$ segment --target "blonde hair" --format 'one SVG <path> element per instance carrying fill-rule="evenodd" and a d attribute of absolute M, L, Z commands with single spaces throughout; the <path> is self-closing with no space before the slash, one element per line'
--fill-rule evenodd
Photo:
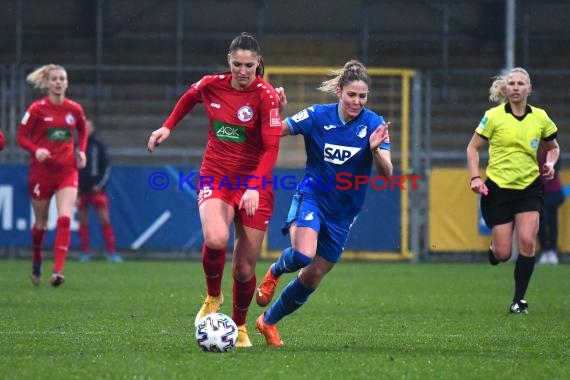
<path fill-rule="evenodd" d="M 526 70 L 520 67 L 515 67 L 504 74 L 494 77 L 490 88 L 489 89 L 489 100 L 493 102 L 500 103 L 505 103 L 507 99 L 506 90 L 507 80 L 508 76 L 515 72 L 522 73 L 526 77 L 526 81 L 529 86 L 531 83 L 530 76 Z"/>
<path fill-rule="evenodd" d="M 342 69 L 334 70 L 329 72 L 329 76 L 334 76 L 334 78 L 324 81 L 318 88 L 319 91 L 335 94 L 337 88 L 343 89 L 348 84 L 355 81 L 361 81 L 365 82 L 367 86 L 370 86 L 370 78 L 364 65 L 360 62 L 356 60 L 352 60 L 347 62 Z"/>
<path fill-rule="evenodd" d="M 49 76 L 49 72 L 53 70 L 61 70 L 66 71 L 62 66 L 54 64 L 48 64 L 38 68 L 32 72 L 26 77 L 26 81 L 30 84 L 39 89 L 43 90 L 47 88 L 48 84 Z"/>

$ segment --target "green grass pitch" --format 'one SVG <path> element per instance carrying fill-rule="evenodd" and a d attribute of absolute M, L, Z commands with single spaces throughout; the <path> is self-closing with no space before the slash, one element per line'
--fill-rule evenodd
<path fill-rule="evenodd" d="M 254 330 L 254 321 L 262 311 L 253 301 L 247 324 L 254 347 L 225 354 L 202 353 L 195 343 L 193 321 L 205 292 L 201 263 L 194 261 L 128 261 L 121 265 L 99 261 L 88 263 L 67 262 L 66 283 L 58 289 L 50 288 L 46 273 L 41 287 L 33 288 L 28 278 L 31 263 L 23 260 L 2 260 L 0 264 L 0 379 L 385 379 L 570 379 L 570 266 L 537 266 L 527 297 L 530 307 L 529 315 L 510 315 L 507 311 L 513 292 L 513 264 L 502 264 L 497 267 L 481 264 L 409 264 L 341 262 L 326 278 L 307 304 L 278 325 L 286 346 L 280 349 L 266 347 L 263 338 Z M 226 302 L 221 311 L 231 315 L 231 283 L 227 264 L 224 281 Z M 259 262 L 258 279 L 266 272 L 268 262 Z M 294 275 L 285 275 L 280 284 L 284 286 Z"/>

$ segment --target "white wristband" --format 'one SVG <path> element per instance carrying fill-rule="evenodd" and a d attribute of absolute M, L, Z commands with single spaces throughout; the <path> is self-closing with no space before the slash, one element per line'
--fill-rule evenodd
<path fill-rule="evenodd" d="M 554 165 L 555 164 L 551 162 L 547 162 L 546 161 L 545 166 L 551 167 L 551 169 Z"/>

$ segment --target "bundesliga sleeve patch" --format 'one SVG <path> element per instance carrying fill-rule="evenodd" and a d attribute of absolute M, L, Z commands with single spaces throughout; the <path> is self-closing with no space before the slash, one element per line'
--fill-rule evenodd
<path fill-rule="evenodd" d="M 280 127 L 281 125 L 281 119 L 279 113 L 279 109 L 277 108 L 275 109 L 270 109 L 270 126 L 273 127 Z"/>
<path fill-rule="evenodd" d="M 309 116 L 307 109 L 305 109 L 292 116 L 291 119 L 297 123 L 308 118 Z"/>
<path fill-rule="evenodd" d="M 21 121 L 21 124 L 27 124 L 28 120 L 29 120 L 30 116 L 29 112 L 26 112 L 23 117 Z"/>
<path fill-rule="evenodd" d="M 477 129 L 484 129 L 487 124 L 489 120 L 487 116 L 484 116 L 480 122 L 477 127 Z"/>

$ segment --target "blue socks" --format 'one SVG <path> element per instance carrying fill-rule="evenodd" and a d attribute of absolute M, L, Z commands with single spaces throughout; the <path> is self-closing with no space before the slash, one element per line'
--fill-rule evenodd
<path fill-rule="evenodd" d="M 309 265 L 312 259 L 298 251 L 294 250 L 292 247 L 288 247 L 288 248 L 284 250 L 278 259 L 271 268 L 272 274 L 278 277 L 285 273 L 291 273 Z"/>
<path fill-rule="evenodd" d="M 265 312 L 264 321 L 271 325 L 275 324 L 285 316 L 293 312 L 302 306 L 306 302 L 310 295 L 315 289 L 307 287 L 301 283 L 298 277 L 297 277 L 284 288 L 276 302 Z"/>
<path fill-rule="evenodd" d="M 297 277 L 285 287 L 274 304 L 266 311 L 264 319 L 267 324 L 275 324 L 285 316 L 295 311 L 304 304 L 315 289 L 307 287 L 301 283 Z M 285 273 L 291 273 L 305 267 L 311 263 L 313 259 L 290 247 L 284 250 L 276 262 L 271 267 L 272 274 L 278 277 Z"/>

